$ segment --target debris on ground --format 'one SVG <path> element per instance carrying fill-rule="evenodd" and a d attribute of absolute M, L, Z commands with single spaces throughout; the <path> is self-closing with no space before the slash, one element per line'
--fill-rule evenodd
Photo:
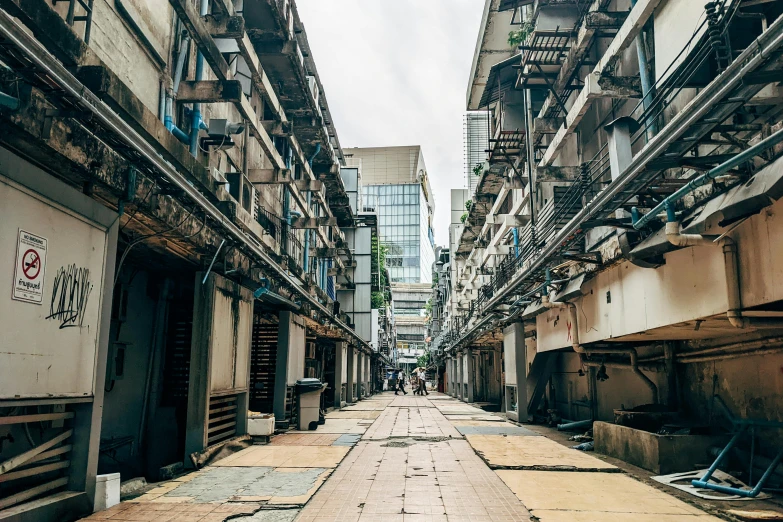
<path fill-rule="evenodd" d="M 583 451 L 593 451 L 594 449 L 594 443 L 595 442 L 591 441 L 589 442 L 585 442 L 572 447 L 575 449 Z"/>

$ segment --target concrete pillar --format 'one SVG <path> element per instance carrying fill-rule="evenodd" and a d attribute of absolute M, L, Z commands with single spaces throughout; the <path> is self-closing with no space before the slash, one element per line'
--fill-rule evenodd
<path fill-rule="evenodd" d="M 354 390 L 355 380 L 354 376 L 355 366 L 355 349 L 353 345 L 349 343 L 347 350 L 347 369 L 346 392 L 346 396 L 345 400 L 347 403 L 351 403 L 355 402 Z"/>
<path fill-rule="evenodd" d="M 280 311 L 279 316 L 279 325 L 273 408 L 276 421 L 284 421 L 286 414 L 286 398 L 287 388 L 294 385 L 298 379 L 304 378 L 305 368 L 305 344 L 306 338 L 304 322 L 301 317 L 289 311 Z"/>
<path fill-rule="evenodd" d="M 236 395 L 236 434 L 243 435 L 246 431 L 250 363 L 250 348 L 253 317 L 253 292 L 213 272 L 203 284 L 203 274 L 197 273 L 195 279 L 194 306 L 194 320 L 192 330 L 185 451 L 186 455 L 202 451 L 212 443 L 208 430 L 210 402 L 214 396 L 221 397 Z M 192 466 L 190 459 L 186 457 L 185 466 Z M 230 329 L 225 327 L 226 323 L 232 324 Z"/>
<path fill-rule="evenodd" d="M 339 409 L 345 401 L 345 394 L 343 390 L 343 386 L 347 380 L 347 350 L 345 342 L 337 342 L 335 345 L 335 376 L 334 407 Z"/>
<path fill-rule="evenodd" d="M 475 362 L 474 362 L 472 349 L 468 348 L 466 351 L 467 365 L 466 371 L 467 375 L 466 381 L 467 385 L 466 402 L 470 403 L 474 403 L 474 393 L 476 374 Z"/>
<path fill-rule="evenodd" d="M 527 365 L 523 323 L 519 322 L 508 326 L 503 331 L 503 351 L 505 362 L 505 379 L 504 400 L 506 413 L 509 418 L 518 422 L 527 421 L 527 414 L 526 410 L 528 402 L 527 389 Z M 518 408 L 513 408 L 515 403 Z M 519 412 L 524 412 L 520 416 Z"/>
<path fill-rule="evenodd" d="M 356 357 L 356 380 L 355 378 L 356 388 L 355 401 L 359 401 L 363 399 L 363 375 L 364 353 L 359 348 L 355 349 Z"/>
<path fill-rule="evenodd" d="M 365 393 L 368 398 L 372 393 L 372 357 L 370 353 L 365 356 Z"/>
<path fill-rule="evenodd" d="M 457 378 L 456 395 L 457 399 L 463 400 L 464 392 L 464 369 L 463 354 L 458 352 L 457 357 L 457 370 L 456 374 Z"/>

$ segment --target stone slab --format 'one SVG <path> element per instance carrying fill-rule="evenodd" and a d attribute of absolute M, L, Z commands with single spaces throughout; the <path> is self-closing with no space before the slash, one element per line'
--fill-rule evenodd
<path fill-rule="evenodd" d="M 214 466 L 221 467 L 256 467 L 261 466 L 291 468 L 335 468 L 349 451 L 350 447 L 340 446 L 267 446 L 253 446 L 245 449 L 217 462 Z"/>
<path fill-rule="evenodd" d="M 487 463 L 491 468 L 538 469 L 570 471 L 620 471 L 617 467 L 587 453 L 564 446 L 543 436 L 535 437 L 513 437 L 493 435 L 466 435 L 466 439 L 474 449 Z"/>
<path fill-rule="evenodd" d="M 362 435 L 358 434 L 344 434 L 339 436 L 339 438 L 331 445 L 338 446 L 354 446 L 361 439 Z"/>
<path fill-rule="evenodd" d="M 454 426 L 461 434 L 466 436 L 473 435 L 498 435 L 527 436 L 539 437 L 540 434 L 525 428 L 509 424 L 491 423 L 494 425 L 478 426 Z"/>
<path fill-rule="evenodd" d="M 661 520 L 660 515 L 684 517 L 706 514 L 698 509 L 667 494 L 620 473 L 540 471 L 520 470 L 496 470 L 497 474 L 526 506 L 544 522 L 550 517 L 560 516 L 560 512 L 566 507 L 570 511 L 592 513 L 582 520 L 607 520 L 608 514 L 619 514 L 632 515 L 628 520 L 640 521 L 638 515 L 655 515 L 657 520 Z M 573 517 L 569 519 L 551 518 L 551 520 L 577 520 Z"/>
<path fill-rule="evenodd" d="M 330 419 L 359 419 L 372 420 L 377 418 L 381 414 L 381 410 L 357 410 L 345 411 L 341 410 L 331 412 L 326 415 L 327 422 Z"/>
<path fill-rule="evenodd" d="M 332 446 L 336 440 L 340 438 L 341 434 L 329 434 L 317 433 L 287 433 L 276 436 L 272 438 L 270 445 L 276 446 L 281 445 L 306 446 Z"/>

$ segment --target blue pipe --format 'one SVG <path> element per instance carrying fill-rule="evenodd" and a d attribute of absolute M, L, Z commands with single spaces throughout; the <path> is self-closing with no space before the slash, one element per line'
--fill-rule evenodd
<path fill-rule="evenodd" d="M 517 227 L 513 228 L 513 241 L 514 247 L 515 257 L 519 257 L 519 232 Z"/>
<path fill-rule="evenodd" d="M 19 108 L 20 103 L 19 99 L 0 92 L 0 106 L 6 107 L 15 110 Z"/>
<path fill-rule="evenodd" d="M 632 224 L 637 231 L 644 227 L 664 210 L 667 210 L 667 219 L 673 218 L 674 214 L 673 208 L 675 203 L 697 188 L 705 185 L 734 168 L 748 161 L 770 147 L 783 142 L 783 128 L 753 146 L 737 154 L 737 155 L 706 173 L 692 180 L 666 198 L 649 212 L 641 217 Z"/>
<path fill-rule="evenodd" d="M 179 128 L 174 124 L 172 107 L 173 103 L 172 97 L 176 95 L 181 81 L 185 58 L 189 50 L 190 37 L 186 35 L 183 38 L 177 60 L 173 82 L 172 95 L 173 96 L 166 96 L 165 107 L 164 125 L 178 140 L 187 145 L 190 145 L 190 136 Z"/>
<path fill-rule="evenodd" d="M 198 143 L 199 131 L 203 122 L 200 109 L 201 105 L 199 102 L 194 102 L 191 117 L 190 152 L 196 158 L 198 151 Z M 204 77 L 204 57 L 199 49 L 197 55 L 195 77 L 195 81 L 202 81 Z M 209 0 L 201 0 L 200 7 L 200 16 L 205 17 L 208 13 Z"/>

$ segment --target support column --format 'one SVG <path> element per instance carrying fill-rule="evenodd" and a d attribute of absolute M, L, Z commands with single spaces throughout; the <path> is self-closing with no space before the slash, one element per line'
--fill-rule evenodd
<path fill-rule="evenodd" d="M 355 347 L 350 343 L 347 348 L 347 369 L 346 392 L 345 402 L 350 403 L 355 402 L 354 390 L 355 380 L 354 376 L 355 368 Z"/>
<path fill-rule="evenodd" d="M 365 354 L 365 393 L 367 398 L 372 394 L 372 359 L 371 361 L 372 355 L 370 354 Z"/>
<path fill-rule="evenodd" d="M 464 362 L 462 353 L 457 353 L 457 370 L 456 374 L 457 378 L 456 394 L 456 398 L 463 401 L 464 391 Z"/>
<path fill-rule="evenodd" d="M 345 342 L 337 342 L 335 345 L 335 376 L 334 407 L 339 409 L 345 401 L 345 392 L 343 388 L 347 381 L 347 348 Z"/>
<path fill-rule="evenodd" d="M 280 311 L 279 316 L 279 325 L 273 408 L 276 422 L 283 422 L 286 418 L 286 402 L 287 388 L 294 385 L 298 379 L 304 378 L 305 370 L 304 366 L 305 352 L 305 327 L 301 317 L 289 311 Z"/>
<path fill-rule="evenodd" d="M 356 357 L 356 392 L 355 401 L 360 401 L 364 398 L 363 391 L 363 384 L 364 380 L 363 376 L 364 358 L 364 353 L 359 349 L 355 349 Z"/>
<path fill-rule="evenodd" d="M 527 421 L 527 406 L 528 402 L 527 387 L 527 365 L 523 323 L 519 322 L 508 326 L 503 331 L 503 349 L 505 364 L 505 374 L 504 401 L 507 417 L 518 422 Z"/>
<path fill-rule="evenodd" d="M 466 357 L 467 365 L 466 370 L 467 376 L 466 380 L 467 386 L 466 398 L 466 402 L 470 403 L 474 403 L 474 391 L 476 376 L 476 371 L 475 364 L 473 358 L 473 351 L 469 347 L 466 351 Z"/>

